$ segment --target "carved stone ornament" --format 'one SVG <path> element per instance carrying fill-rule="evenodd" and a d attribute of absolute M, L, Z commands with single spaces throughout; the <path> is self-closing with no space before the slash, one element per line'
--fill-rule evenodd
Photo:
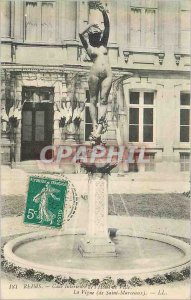
<path fill-rule="evenodd" d="M 159 53 L 158 56 L 159 60 L 159 64 L 162 65 L 164 60 L 165 54 L 166 53 Z"/>
<path fill-rule="evenodd" d="M 128 63 L 130 52 L 128 51 L 123 51 L 125 63 Z"/>
<path fill-rule="evenodd" d="M 180 62 L 181 56 L 180 54 L 174 54 L 176 63 L 177 67 L 178 66 Z"/>

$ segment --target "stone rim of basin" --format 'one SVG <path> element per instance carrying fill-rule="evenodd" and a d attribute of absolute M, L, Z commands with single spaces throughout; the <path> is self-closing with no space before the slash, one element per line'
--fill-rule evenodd
<path fill-rule="evenodd" d="M 140 232 L 136 232 L 136 238 L 140 238 L 149 240 L 153 240 L 158 242 L 165 243 L 171 246 L 176 248 L 184 254 L 184 256 L 176 261 L 175 261 L 169 265 L 164 266 L 155 268 L 147 269 L 144 273 L 143 269 L 139 270 L 139 269 L 130 270 L 132 269 L 114 270 L 99 270 L 66 268 L 64 267 L 47 266 L 46 264 L 42 264 L 36 263 L 30 261 L 19 257 L 14 252 L 19 246 L 25 243 L 36 240 L 40 240 L 46 238 L 50 238 L 55 236 L 55 232 L 51 232 L 43 231 L 45 232 L 38 233 L 38 232 L 26 234 L 9 241 L 4 247 L 4 251 L 5 259 L 14 264 L 20 267 L 28 268 L 33 268 L 34 270 L 43 272 L 47 274 L 51 274 L 56 275 L 66 274 L 71 275 L 75 277 L 84 276 L 87 278 L 94 276 L 104 277 L 109 274 L 117 278 L 119 275 L 129 279 L 133 275 L 138 275 L 145 278 L 152 274 L 163 274 L 167 272 L 173 271 L 177 271 L 189 264 L 190 258 L 190 246 L 184 242 L 175 238 L 161 234 L 157 233 Z M 128 236 L 135 237 L 131 232 L 118 231 L 117 236 L 124 237 Z M 62 233 L 56 236 L 69 236 Z"/>

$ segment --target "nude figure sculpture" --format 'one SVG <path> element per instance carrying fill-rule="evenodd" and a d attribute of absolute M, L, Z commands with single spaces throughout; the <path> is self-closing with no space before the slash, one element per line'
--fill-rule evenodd
<path fill-rule="evenodd" d="M 97 144 L 101 143 L 101 135 L 106 131 L 107 125 L 106 117 L 108 104 L 108 98 L 110 91 L 112 83 L 112 71 L 109 62 L 107 47 L 108 40 L 110 27 L 109 20 L 107 13 L 105 9 L 98 0 L 96 3 L 96 8 L 100 10 L 103 16 L 104 26 L 104 31 L 101 30 L 98 24 L 89 24 L 85 30 L 79 35 L 82 43 L 88 55 L 93 62 L 90 72 L 88 81 L 90 97 L 90 114 L 93 126 L 93 131 L 89 138 L 92 143 Z M 99 94 L 100 96 L 99 120 L 97 114 L 97 104 Z"/>

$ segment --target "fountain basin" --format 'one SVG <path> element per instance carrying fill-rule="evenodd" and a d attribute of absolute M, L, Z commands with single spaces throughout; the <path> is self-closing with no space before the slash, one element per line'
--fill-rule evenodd
<path fill-rule="evenodd" d="M 57 275 L 70 276 L 74 278 L 86 278 L 90 279 L 97 278 L 101 279 L 107 276 L 112 276 L 113 279 L 121 278 L 128 279 L 134 276 L 138 276 L 143 279 L 156 274 L 164 274 L 171 271 L 177 271 L 188 265 L 190 258 L 190 246 L 184 242 L 174 238 L 160 234 L 146 232 L 133 234 L 133 232 L 119 232 L 112 240 L 115 244 L 117 255 L 116 257 L 94 257 L 88 258 L 81 256 L 78 247 L 79 241 L 84 235 L 77 234 L 75 235 L 51 232 L 31 233 L 16 238 L 8 242 L 4 248 L 4 254 L 6 259 L 11 262 L 20 267 L 30 269 L 48 274 Z"/>

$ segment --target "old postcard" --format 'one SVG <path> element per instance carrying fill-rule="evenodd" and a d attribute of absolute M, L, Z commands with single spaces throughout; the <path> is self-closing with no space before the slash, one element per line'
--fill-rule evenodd
<path fill-rule="evenodd" d="M 1 299 L 109 299 L 190 299 L 190 61 L 191 4 L 189 0 L 27 0 L 0 0 L 1 20 L 1 290 Z"/>

